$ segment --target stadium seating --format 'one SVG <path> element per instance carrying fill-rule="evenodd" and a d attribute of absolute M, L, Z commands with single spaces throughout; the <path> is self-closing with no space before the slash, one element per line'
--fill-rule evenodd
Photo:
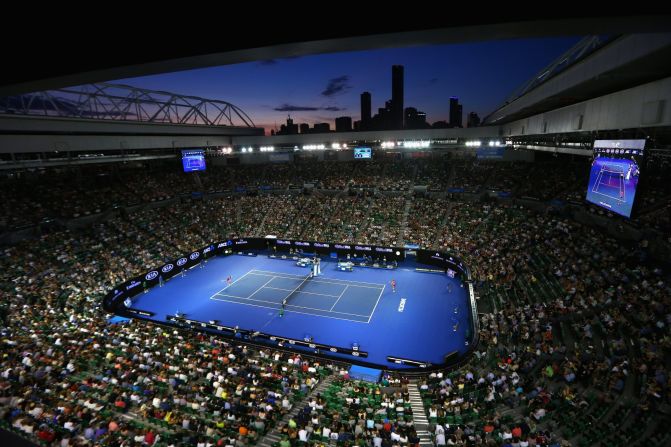
<path fill-rule="evenodd" d="M 200 184 L 163 162 L 144 170 L 92 168 L 76 172 L 77 181 L 67 181 L 73 171 L 27 174 L 1 181 L 2 230 L 41 224 L 32 237 L 4 247 L 0 261 L 1 306 L 0 413 L 1 426 L 42 445 L 266 445 L 401 446 L 419 444 L 418 414 L 410 405 L 409 390 L 420 389 L 431 441 L 437 445 L 499 446 L 516 445 L 631 446 L 668 445 L 671 390 L 668 364 L 671 291 L 667 266 L 656 260 L 648 240 L 618 240 L 543 201 L 576 199 L 584 190 L 579 163 L 540 163 L 528 177 L 522 165 L 439 159 L 437 168 L 427 161 L 378 160 L 370 164 L 319 162 L 257 168 L 242 166 L 212 168 L 202 175 Z M 395 245 L 410 244 L 455 252 L 472 267 L 479 298 L 480 344 L 469 362 L 455 371 L 435 372 L 423 378 L 374 385 L 347 379 L 341 367 L 292 354 L 254 348 L 140 322 L 110 325 L 100 307 L 101 298 L 114 284 L 214 239 L 237 236 L 267 236 Z M 655 175 L 641 191 L 642 202 L 651 210 L 636 221 L 645 237 L 661 233 L 660 243 L 669 240 L 669 194 L 663 176 Z M 467 194 L 492 189 L 510 191 L 513 197 L 499 200 Z M 306 196 L 291 187 L 313 182 L 318 186 Z M 427 194 L 411 194 L 416 185 L 429 186 Z M 81 216 L 95 216 L 89 224 L 72 224 Z M 58 227 L 44 226 L 44 219 L 58 219 Z M 467 192 L 447 196 L 451 186 Z M 522 200 L 532 194 L 541 206 Z M 593 214 L 580 204 L 581 213 Z"/>

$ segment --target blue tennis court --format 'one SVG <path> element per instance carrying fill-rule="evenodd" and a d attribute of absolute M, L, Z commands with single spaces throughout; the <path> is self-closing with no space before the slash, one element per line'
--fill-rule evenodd
<path fill-rule="evenodd" d="M 385 288 L 385 284 L 368 283 L 330 278 L 311 278 L 286 273 L 257 270 L 251 270 L 230 285 L 213 295 L 211 299 L 279 310 L 284 299 L 288 299 L 285 311 L 324 317 L 340 319 L 368 324 Z"/>
<path fill-rule="evenodd" d="M 459 279 L 444 274 L 417 271 L 412 263 L 406 263 L 397 269 L 356 268 L 351 272 L 339 271 L 335 261 L 323 258 L 321 275 L 303 282 L 308 276 L 309 268 L 298 266 L 295 261 L 246 254 L 215 257 L 180 274 L 134 297 L 130 309 L 151 313 L 144 318 L 166 323 L 179 314 L 192 321 L 205 323 L 216 320 L 216 324 L 298 340 L 310 339 L 319 344 L 342 348 L 358 347 L 367 354 L 366 363 L 383 367 L 404 368 L 408 365 L 395 365 L 388 356 L 436 364 L 444 364 L 446 355 L 456 351 L 462 354 L 469 350 L 468 342 L 473 333 L 468 292 Z M 352 355 L 336 353 L 335 357 L 352 361 Z M 396 292 L 390 286 L 391 280 L 397 281 Z M 287 302 L 283 313 L 280 307 L 286 298 Z"/>
<path fill-rule="evenodd" d="M 619 166 L 609 166 L 605 165 L 601 170 L 598 175 L 597 179 L 592 190 L 593 193 L 601 194 L 613 199 L 623 201 L 625 200 L 625 190 L 624 173 Z"/>

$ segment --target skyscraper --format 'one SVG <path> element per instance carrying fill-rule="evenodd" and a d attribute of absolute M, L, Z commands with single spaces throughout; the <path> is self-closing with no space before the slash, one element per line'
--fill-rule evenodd
<path fill-rule="evenodd" d="M 407 107 L 404 114 L 405 116 L 404 123 L 406 129 L 422 129 L 431 127 L 426 123 L 426 113 L 419 111 L 413 107 Z"/>
<path fill-rule="evenodd" d="M 352 130 L 352 121 L 351 117 L 347 116 L 343 116 L 345 117 L 339 117 L 335 119 L 336 131 L 337 132 L 347 132 Z"/>
<path fill-rule="evenodd" d="M 371 118 L 371 94 L 368 92 L 363 92 L 361 95 L 361 117 L 360 130 L 367 130 L 370 128 Z"/>
<path fill-rule="evenodd" d="M 468 115 L 467 121 L 467 125 L 470 129 L 470 127 L 475 127 L 479 126 L 481 121 L 480 118 L 477 113 L 471 111 Z"/>
<path fill-rule="evenodd" d="M 392 129 L 403 129 L 404 97 L 404 67 L 401 65 L 392 65 L 392 88 L 391 111 L 392 116 L 391 119 Z"/>
<path fill-rule="evenodd" d="M 458 101 L 458 97 L 450 97 L 450 105 L 449 109 L 450 123 L 450 127 L 462 127 L 461 106 Z"/>

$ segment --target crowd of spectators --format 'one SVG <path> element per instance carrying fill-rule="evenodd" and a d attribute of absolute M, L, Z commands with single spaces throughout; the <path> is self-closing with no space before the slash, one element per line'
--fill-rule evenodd
<path fill-rule="evenodd" d="M 322 177 L 334 163 L 324 162 L 322 167 L 300 165 L 277 172 L 267 165 L 257 169 L 277 191 L 272 194 L 237 194 L 229 189 L 211 198 L 182 197 L 157 203 L 163 193 L 186 193 L 192 185 L 166 175 L 164 184 L 149 171 L 138 181 L 91 189 L 87 195 L 109 193 L 95 204 L 142 202 L 142 207 L 121 210 L 80 229 L 53 232 L 3 248 L 0 260 L 0 344 L 0 418 L 4 427 L 47 445 L 254 445 L 274 426 L 283 434 L 279 447 L 306 445 L 413 446 L 419 442 L 407 396 L 408 383 L 367 385 L 340 378 L 331 382 L 322 394 L 309 392 L 331 375 L 334 367 L 291 354 L 250 348 L 235 343 L 138 322 L 111 326 L 98 305 L 113 285 L 192 249 L 225 237 L 275 234 L 280 237 L 392 245 L 407 243 L 456 253 L 471 267 L 479 296 L 480 344 L 468 365 L 448 373 L 434 373 L 419 383 L 435 445 L 493 446 L 594 445 L 668 445 L 671 395 L 668 359 L 671 346 L 671 287 L 668 271 L 649 256 L 648 241 L 624 242 L 554 212 L 537 212 L 512 200 L 492 202 L 449 200 L 442 195 L 421 197 L 405 194 L 405 181 L 425 177 L 437 185 L 436 172 L 419 163 L 379 162 L 359 171 L 359 163 L 347 164 Z M 283 189 L 315 171 L 332 186 L 353 184 L 368 175 L 380 182 L 386 174 L 399 177 L 397 194 L 350 195 L 344 191 L 291 194 Z M 4 217 L 5 225 L 47 217 L 47 210 L 58 210 L 59 190 L 72 185 L 55 186 L 52 205 L 38 194 L 43 186 L 19 189 L 28 179 L 6 179 L 15 197 L 2 207 L 16 205 L 20 218 Z M 453 176 L 451 185 L 476 186 L 509 187 L 495 178 L 520 176 L 519 168 L 477 164 Z M 228 184 L 260 185 L 248 167 L 226 167 L 233 179 Z M 554 182 L 561 177 L 535 175 L 545 198 L 568 192 Z M 202 185 L 217 191 L 217 170 L 202 177 Z M 276 424 L 296 404 L 302 410 L 285 425 Z M 69 212 L 85 201 L 68 194 Z M 43 206 L 21 206 L 20 196 Z M 127 173 L 110 173 L 122 179 Z"/>
<path fill-rule="evenodd" d="M 414 188 L 425 188 L 431 194 L 444 194 L 447 190 L 481 194 L 487 191 L 502 192 L 513 197 L 528 197 L 543 201 L 558 200 L 563 202 L 580 203 L 584 201 L 590 160 L 570 157 L 534 162 L 512 162 L 454 159 L 443 156 L 413 159 L 376 159 L 371 161 L 357 160 L 344 162 L 330 161 L 304 161 L 292 164 L 282 163 L 250 165 L 225 165 L 211 164 L 205 172 L 185 174 L 176 161 L 135 162 L 124 165 L 55 168 L 6 174 L 0 179 L 0 232 L 38 224 L 47 220 L 63 220 L 99 214 L 114 209 L 184 197 L 198 197 L 205 193 L 215 194 L 283 192 L 301 190 L 308 185 L 318 191 L 342 192 L 391 193 L 399 194 L 412 192 Z M 665 159 L 656 160 L 645 167 L 637 197 L 640 222 L 659 228 L 667 228 L 669 217 L 668 208 L 671 192 L 665 178 L 668 167 Z M 605 210 L 592 208 L 593 212 L 608 214 Z"/>

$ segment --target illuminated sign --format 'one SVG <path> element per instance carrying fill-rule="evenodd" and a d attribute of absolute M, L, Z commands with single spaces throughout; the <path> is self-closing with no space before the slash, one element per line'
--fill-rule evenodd
<path fill-rule="evenodd" d="M 189 257 L 192 261 L 198 259 L 200 255 L 200 253 L 198 252 L 193 252 Z"/>
<path fill-rule="evenodd" d="M 366 246 L 356 246 L 355 245 L 354 250 L 361 251 L 372 251 L 372 247 Z"/>
<path fill-rule="evenodd" d="M 249 241 L 243 239 L 235 241 L 235 244 L 238 245 L 245 245 L 249 243 L 247 242 Z"/>
<path fill-rule="evenodd" d="M 392 248 L 388 248 L 376 247 L 375 250 L 376 252 L 393 253 L 393 249 Z"/>
<path fill-rule="evenodd" d="M 161 268 L 161 270 L 163 273 L 167 273 L 174 269 L 174 265 L 172 264 L 167 264 Z"/>
<path fill-rule="evenodd" d="M 129 290 L 136 287 L 141 284 L 139 281 L 135 280 L 133 280 L 130 284 L 126 286 L 126 290 Z"/>
<path fill-rule="evenodd" d="M 339 249 L 351 249 L 351 246 L 349 245 L 336 244 L 335 243 L 334 248 Z"/>
<path fill-rule="evenodd" d="M 185 257 L 181 258 L 176 262 L 176 264 L 178 267 L 182 267 L 184 265 L 188 262 L 187 258 L 183 258 Z"/>
<path fill-rule="evenodd" d="M 276 240 L 276 244 L 283 245 L 291 245 L 291 241 L 287 240 Z"/>
<path fill-rule="evenodd" d="M 300 246 L 308 246 L 309 248 L 310 244 L 309 242 L 297 242 L 299 241 L 295 242 L 295 245 Z"/>
<path fill-rule="evenodd" d="M 150 281 L 154 279 L 159 275 L 158 271 L 151 271 L 145 275 L 145 279 L 148 281 Z"/>
<path fill-rule="evenodd" d="M 314 245 L 314 247 L 323 248 L 330 248 L 330 244 L 324 243 L 320 243 L 316 242 L 312 245 Z"/>

